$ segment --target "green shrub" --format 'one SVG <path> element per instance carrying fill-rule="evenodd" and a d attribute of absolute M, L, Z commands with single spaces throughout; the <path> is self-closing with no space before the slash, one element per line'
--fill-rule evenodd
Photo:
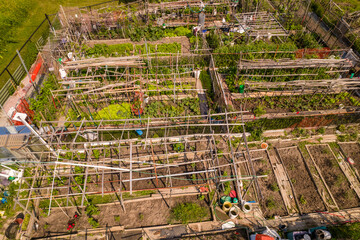
<path fill-rule="evenodd" d="M 181 203 L 176 206 L 176 207 L 172 208 L 171 212 L 172 214 L 171 218 L 177 221 L 180 221 L 182 224 L 186 224 L 192 222 L 197 222 L 202 220 L 206 217 L 208 216 L 208 212 L 206 208 L 199 205 L 200 204 L 194 203 Z"/>

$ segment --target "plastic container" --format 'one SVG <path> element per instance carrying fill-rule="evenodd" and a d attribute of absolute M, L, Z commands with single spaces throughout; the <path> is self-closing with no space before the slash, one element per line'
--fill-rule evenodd
<path fill-rule="evenodd" d="M 226 197 L 228 196 L 222 196 L 220 199 L 220 203 L 223 204 L 224 204 L 225 201 L 226 203 Z"/>
<path fill-rule="evenodd" d="M 262 149 L 268 149 L 268 144 L 266 143 L 262 143 L 261 146 Z"/>
<path fill-rule="evenodd" d="M 252 209 L 251 205 L 248 203 L 246 202 L 242 204 L 242 211 L 245 213 L 247 213 L 251 211 Z"/>
<path fill-rule="evenodd" d="M 229 194 L 229 195 L 231 198 L 235 198 L 237 195 L 236 196 L 236 191 L 235 190 L 231 190 Z"/>
<path fill-rule="evenodd" d="M 224 202 L 223 207 L 222 206 L 223 212 L 224 210 L 227 214 L 229 212 L 232 207 L 232 203 L 230 202 Z"/>
<path fill-rule="evenodd" d="M 239 213 L 239 209 L 236 207 L 231 207 L 231 209 L 229 211 L 229 215 L 230 219 L 234 219 L 238 217 Z"/>

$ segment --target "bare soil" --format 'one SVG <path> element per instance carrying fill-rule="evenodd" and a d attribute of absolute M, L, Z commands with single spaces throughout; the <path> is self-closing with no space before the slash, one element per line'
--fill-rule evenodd
<path fill-rule="evenodd" d="M 344 157 L 349 157 L 353 159 L 355 163 L 354 163 L 353 167 L 360 173 L 360 147 L 359 143 L 339 143 L 339 145 L 346 156 Z"/>
<path fill-rule="evenodd" d="M 248 201 L 254 201 L 258 202 L 258 200 L 256 196 L 256 189 L 253 184 L 252 186 L 248 191 L 245 198 L 247 202 Z M 244 164 L 240 164 L 239 166 L 241 174 L 242 175 L 252 175 L 251 172 L 252 172 L 250 168 L 248 163 L 242 163 Z M 244 181 L 243 183 L 245 187 L 249 186 L 250 181 Z"/>
<path fill-rule="evenodd" d="M 296 148 L 289 148 L 285 149 L 278 149 L 278 151 L 286 168 L 286 169 L 296 193 L 301 210 L 303 213 L 307 213 L 325 210 L 325 206 L 323 202 L 316 189 L 316 187 L 309 174 L 302 157 L 298 149 Z"/>
<path fill-rule="evenodd" d="M 321 170 L 322 175 L 330 189 L 339 207 L 339 208 L 343 209 L 355 207 L 359 206 L 359 200 L 354 191 L 351 189 L 350 184 L 340 168 L 337 161 L 333 156 L 330 151 L 329 147 L 324 145 L 314 145 L 309 147 L 310 152 L 314 159 L 317 165 Z"/>
<path fill-rule="evenodd" d="M 250 152 L 251 154 L 251 158 L 257 158 L 262 157 L 262 159 L 253 161 L 254 168 L 257 175 L 262 175 L 266 174 L 269 176 L 266 178 L 258 178 L 259 187 L 263 196 L 263 200 L 260 200 L 260 205 L 264 216 L 267 217 L 279 216 L 283 216 L 287 215 L 286 207 L 285 207 L 280 191 L 273 191 L 271 188 L 272 185 L 277 184 L 277 182 L 268 157 L 265 151 L 261 150 L 262 151 L 254 151 Z M 270 201 L 275 203 L 275 207 L 269 208 L 267 205 Z"/>
<path fill-rule="evenodd" d="M 196 195 L 187 196 L 162 199 L 148 200 L 141 202 L 125 202 L 125 207 L 126 211 L 125 213 L 119 203 L 113 204 L 101 205 L 99 206 L 100 214 L 92 217 L 100 223 L 100 227 L 121 225 L 127 228 L 135 228 L 168 224 L 171 216 L 171 208 L 180 203 L 191 202 L 196 203 L 203 207 L 207 207 L 207 216 L 202 220 L 204 221 L 212 219 L 207 196 L 204 200 L 198 200 Z M 40 216 L 40 221 L 39 231 L 34 234 L 34 237 L 40 237 L 49 235 L 55 235 L 55 233 L 67 233 L 67 227 L 68 217 L 58 208 L 53 208 L 50 216 L 44 217 Z M 83 230 L 92 228 L 88 221 L 85 211 L 82 208 L 80 218 L 76 223 L 75 230 Z M 73 216 L 76 212 L 76 208 L 73 207 L 69 208 L 62 208 L 69 216 Z"/>

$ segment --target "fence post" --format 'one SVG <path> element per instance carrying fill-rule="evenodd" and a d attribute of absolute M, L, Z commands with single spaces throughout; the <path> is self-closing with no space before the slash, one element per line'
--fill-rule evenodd
<path fill-rule="evenodd" d="M 45 12 L 45 17 L 48 22 L 50 29 L 51 30 L 53 31 L 54 36 L 56 36 L 56 32 L 53 26 L 52 25 L 52 24 L 47 14 Z"/>
<path fill-rule="evenodd" d="M 14 89 L 15 92 L 16 90 L 16 86 L 15 88 L 16 84 L 16 81 L 10 72 L 6 67 L 5 69 L 10 76 L 10 79 L 12 80 L 10 80 Z"/>
<path fill-rule="evenodd" d="M 50 28 L 54 29 L 53 28 L 53 27 L 49 18 L 47 14 L 45 12 L 45 16 L 49 24 Z"/>
<path fill-rule="evenodd" d="M 17 49 L 16 51 L 24 68 L 26 72 L 30 82 L 30 84 L 31 82 L 36 92 L 39 94 L 39 93 L 33 81 L 32 80 L 32 79 L 23 60 L 21 56 L 19 51 Z"/>

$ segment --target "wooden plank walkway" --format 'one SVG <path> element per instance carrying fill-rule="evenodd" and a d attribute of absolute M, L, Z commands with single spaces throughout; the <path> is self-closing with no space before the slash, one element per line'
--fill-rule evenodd
<path fill-rule="evenodd" d="M 284 201 L 286 207 L 289 214 L 291 214 L 298 211 L 296 205 L 289 180 L 287 177 L 284 167 L 277 158 L 276 156 L 270 155 L 269 154 L 269 158 L 273 169 L 275 174 L 275 177 L 277 181 L 280 191 L 282 197 Z"/>

